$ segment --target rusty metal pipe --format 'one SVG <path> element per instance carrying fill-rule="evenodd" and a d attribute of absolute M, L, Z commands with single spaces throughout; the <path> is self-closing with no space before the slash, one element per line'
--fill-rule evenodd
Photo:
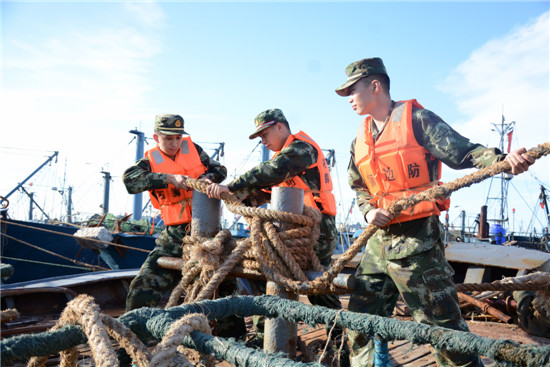
<path fill-rule="evenodd" d="M 486 302 L 482 300 L 478 300 L 473 297 L 460 292 L 458 292 L 459 299 L 467 302 L 480 308 L 483 313 L 489 314 L 496 317 L 502 321 L 508 324 L 513 323 L 513 318 L 506 314 L 491 306 Z"/>

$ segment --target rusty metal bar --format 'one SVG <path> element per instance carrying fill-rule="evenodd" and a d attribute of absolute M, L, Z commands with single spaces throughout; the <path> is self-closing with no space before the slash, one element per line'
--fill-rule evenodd
<path fill-rule="evenodd" d="M 460 292 L 458 292 L 459 299 L 467 302 L 480 308 L 482 311 L 484 313 L 492 315 L 496 317 L 502 321 L 508 324 L 512 323 L 514 319 L 508 315 L 489 305 L 486 301 L 478 300 L 473 297 Z"/>

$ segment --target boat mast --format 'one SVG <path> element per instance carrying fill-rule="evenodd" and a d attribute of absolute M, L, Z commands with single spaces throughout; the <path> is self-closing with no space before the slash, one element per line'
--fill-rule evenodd
<path fill-rule="evenodd" d="M 502 173 L 497 177 L 501 180 L 499 196 L 494 197 L 490 197 L 490 191 L 488 194 L 487 201 L 492 200 L 499 202 L 499 210 L 498 217 L 487 220 L 490 221 L 496 222 L 504 226 L 504 222 L 508 222 L 508 210 L 507 195 L 509 182 L 513 175 L 506 173 Z M 501 124 L 491 124 L 495 127 L 493 130 L 498 132 L 500 136 L 499 148 L 501 152 L 505 152 L 504 144 L 506 136 L 512 132 L 515 125 L 515 120 L 509 123 L 505 123 L 505 118 L 502 114 Z"/>
<path fill-rule="evenodd" d="M 68 190 L 67 209 L 67 221 L 68 223 L 72 223 L 73 219 L 72 218 L 72 195 L 73 187 L 69 185 Z"/>
<path fill-rule="evenodd" d="M 136 129 L 128 131 L 131 133 L 136 135 L 136 162 L 143 158 L 144 154 L 144 146 L 145 138 L 144 133 Z M 143 204 L 142 201 L 142 193 L 134 195 L 133 219 L 137 221 L 141 219 L 142 217 Z"/>
<path fill-rule="evenodd" d="M 39 171 L 47 164 L 53 159 L 57 157 L 58 155 L 58 151 L 55 151 L 52 155 L 48 157 L 46 161 L 34 171 L 11 191 L 5 196 L 6 199 L 12 194 L 20 188 L 33 176 Z"/>
<path fill-rule="evenodd" d="M 104 199 L 102 207 L 103 209 L 103 214 L 107 214 L 109 211 L 109 197 L 110 185 L 111 177 L 110 172 L 105 171 L 101 171 L 104 175 L 104 182 L 105 180 L 104 187 Z"/>

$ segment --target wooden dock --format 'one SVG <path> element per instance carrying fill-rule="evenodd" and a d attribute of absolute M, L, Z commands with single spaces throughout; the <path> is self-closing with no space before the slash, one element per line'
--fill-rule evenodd
<path fill-rule="evenodd" d="M 471 332 L 480 336 L 495 339 L 506 339 L 523 344 L 550 345 L 550 339 L 530 335 L 516 325 L 505 324 L 500 322 L 482 321 L 466 321 Z M 396 340 L 388 343 L 391 364 L 395 367 L 401 366 L 406 367 L 435 367 L 437 364 L 433 355 L 433 350 L 430 345 L 411 345 L 410 341 L 402 340 Z M 326 334 L 323 326 L 317 326 L 313 328 L 301 323 L 298 326 L 298 335 L 305 344 L 315 351 L 319 350 L 320 343 L 323 349 L 326 342 Z M 492 360 L 482 356 L 482 360 L 485 366 L 490 366 L 496 363 Z M 339 298 L 342 300 L 343 307 L 347 309 L 349 297 L 344 296 Z M 300 301 L 304 303 L 309 303 L 306 296 L 300 296 Z M 393 316 L 402 320 L 411 320 L 410 317 Z M 404 305 L 398 305 L 396 309 L 402 308 Z"/>

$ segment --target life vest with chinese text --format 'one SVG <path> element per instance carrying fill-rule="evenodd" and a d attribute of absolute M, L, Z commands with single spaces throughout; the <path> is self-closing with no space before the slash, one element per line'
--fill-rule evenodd
<path fill-rule="evenodd" d="M 409 197 L 440 183 L 441 171 L 441 161 L 438 161 L 437 177 L 435 181 L 430 180 L 427 161 L 436 159 L 424 148 L 416 140 L 412 126 L 412 108 L 424 108 L 415 100 L 397 102 L 385 127 L 374 143 L 371 128 L 372 117 L 368 116 L 360 125 L 356 140 L 354 161 L 373 198 L 370 204 L 380 208 L 388 209 L 391 203 L 402 198 Z M 440 214 L 441 210 L 447 210 L 450 205 L 450 199 L 441 199 L 436 202 L 425 201 L 405 210 L 390 222 L 391 224 Z"/>
<path fill-rule="evenodd" d="M 148 159 L 151 165 L 152 172 L 160 173 L 185 175 L 195 179 L 206 172 L 206 168 L 202 163 L 196 148 L 190 137 L 182 137 L 182 141 L 180 149 L 173 160 L 161 151 L 158 146 L 147 151 L 145 155 Z M 193 192 L 177 188 L 169 183 L 167 188 L 149 190 L 151 202 L 154 207 L 161 210 L 161 216 L 166 226 L 182 224 L 191 222 L 192 196 Z"/>
<path fill-rule="evenodd" d="M 324 214 L 336 216 L 336 207 L 334 195 L 332 193 L 333 186 L 330 173 L 327 162 L 321 149 L 316 142 L 311 139 L 305 132 L 301 131 L 296 134 L 291 134 L 284 143 L 283 150 L 295 140 L 300 140 L 312 145 L 317 151 L 317 161 L 306 169 L 318 168 L 320 179 L 320 190 L 312 190 L 299 176 L 295 176 L 276 186 L 283 187 L 296 187 L 304 189 L 304 204 L 311 207 L 318 209 Z M 275 157 L 280 151 L 274 153 Z"/>

